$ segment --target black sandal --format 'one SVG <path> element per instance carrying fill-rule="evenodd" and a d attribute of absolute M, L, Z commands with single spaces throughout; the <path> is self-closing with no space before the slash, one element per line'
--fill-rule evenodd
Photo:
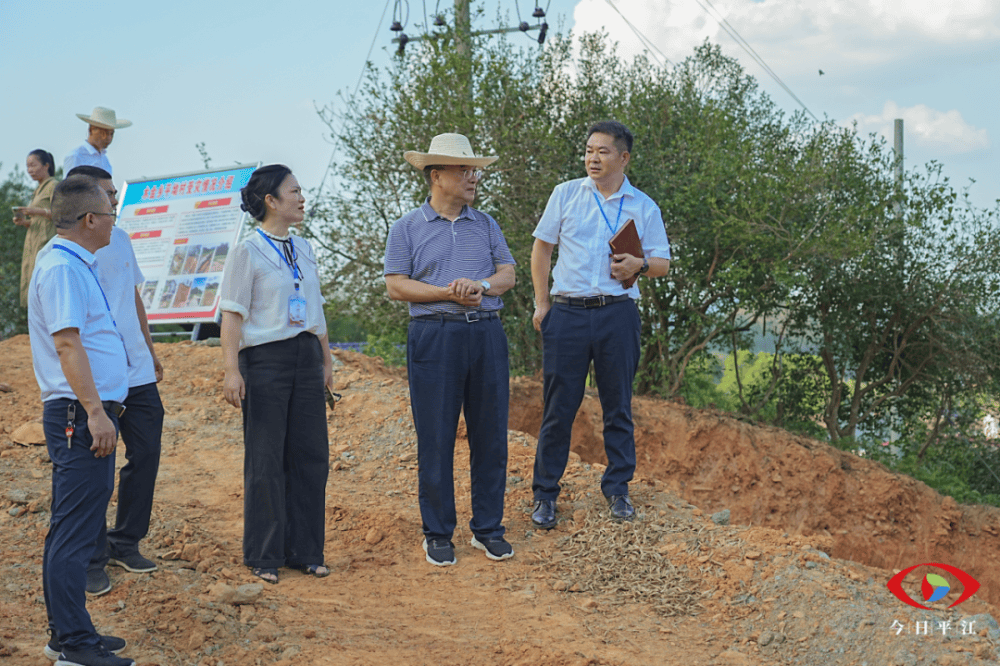
<path fill-rule="evenodd" d="M 256 567 L 251 570 L 253 575 L 270 584 L 277 584 L 279 581 L 278 574 L 278 570 L 275 568 Z"/>
<path fill-rule="evenodd" d="M 331 572 L 328 566 L 324 564 L 311 564 L 307 565 L 302 565 L 293 567 L 307 575 L 310 575 L 319 578 L 329 576 Z M 320 569 L 324 569 L 326 571 L 320 571 Z"/>

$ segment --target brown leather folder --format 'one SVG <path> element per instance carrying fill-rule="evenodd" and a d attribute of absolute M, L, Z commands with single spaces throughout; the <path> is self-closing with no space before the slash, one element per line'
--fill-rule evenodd
<path fill-rule="evenodd" d="M 644 255 L 635 224 L 633 219 L 629 219 L 609 241 L 612 254 L 622 254 L 626 253 L 642 259 Z M 626 279 L 621 281 L 622 286 L 627 289 L 631 287 L 637 279 L 638 273 Z"/>

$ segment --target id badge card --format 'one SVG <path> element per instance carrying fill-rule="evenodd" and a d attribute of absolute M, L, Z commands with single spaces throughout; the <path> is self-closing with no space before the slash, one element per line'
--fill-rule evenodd
<path fill-rule="evenodd" d="M 306 325 L 306 300 L 298 295 L 293 295 L 289 297 L 289 325 L 295 327 L 300 327 L 304 328 Z"/>

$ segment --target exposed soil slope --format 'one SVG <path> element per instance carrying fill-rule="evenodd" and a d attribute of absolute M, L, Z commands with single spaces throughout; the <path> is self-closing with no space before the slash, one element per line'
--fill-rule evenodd
<path fill-rule="evenodd" d="M 459 502 L 458 565 L 439 569 L 424 562 L 416 497 L 416 451 L 404 375 L 375 359 L 340 352 L 337 379 L 345 397 L 329 420 L 332 464 L 327 507 L 327 560 L 334 574 L 318 580 L 284 569 L 280 585 L 232 589 L 255 581 L 241 564 L 242 452 L 240 416 L 221 397 L 222 372 L 218 348 L 184 343 L 157 347 L 168 373 L 160 388 L 168 411 L 153 526 L 143 548 L 161 567 L 145 577 L 109 568 L 115 588 L 88 605 L 100 629 L 129 639 L 129 654 L 142 665 L 327 664 L 478 664 L 550 666 L 682 664 L 995 664 L 1000 629 L 990 624 L 1000 592 L 996 568 L 1000 511 L 957 505 L 918 483 L 814 441 L 657 401 L 640 399 L 634 405 L 640 466 L 632 490 L 640 520 L 625 526 L 607 523 L 600 491 L 600 413 L 596 396 L 587 396 L 574 432 L 574 452 L 560 503 L 561 523 L 551 532 L 535 532 L 530 524 L 531 469 L 541 410 L 541 384 L 527 379 L 513 380 L 506 525 L 517 556 L 495 564 L 469 546 L 468 452 L 464 438 L 456 445 L 456 491 Z M 41 597 L 41 554 L 48 517 L 50 463 L 44 447 L 13 444 L 14 430 L 41 417 L 26 336 L 0 342 L 0 402 L 0 656 L 12 665 L 43 664 L 45 615 Z M 899 602 L 884 586 L 896 569 L 927 561 L 949 563 L 974 574 L 984 588 L 959 608 L 918 611 Z M 716 525 L 708 514 L 729 508 L 733 526 Z M 910 576 L 906 588 L 916 598 L 920 579 Z M 928 635 L 916 634 L 917 622 L 928 622 Z"/>

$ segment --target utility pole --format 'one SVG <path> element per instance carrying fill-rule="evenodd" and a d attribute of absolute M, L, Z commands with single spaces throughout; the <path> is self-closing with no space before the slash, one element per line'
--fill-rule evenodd
<path fill-rule="evenodd" d="M 455 0 L 454 4 L 455 8 L 455 32 L 456 50 L 459 55 L 467 57 L 471 57 L 471 35 L 470 4 L 471 0 Z"/>
<path fill-rule="evenodd" d="M 894 171 L 897 200 L 895 204 L 895 213 L 897 218 L 902 216 L 903 172 L 904 150 L 903 146 L 904 126 L 904 120 L 900 118 L 894 119 Z"/>
<path fill-rule="evenodd" d="M 470 5 L 472 0 L 454 0 L 455 14 L 455 25 L 454 29 L 456 45 L 456 51 L 462 56 L 471 56 L 471 38 L 475 36 L 517 32 L 539 31 L 538 43 L 543 44 L 547 35 L 548 25 L 544 19 L 546 15 L 544 10 L 536 4 L 532 16 L 540 21 L 536 25 L 531 25 L 526 21 L 520 21 L 519 26 L 476 31 L 472 32 L 471 28 Z M 398 20 L 394 20 L 390 30 L 399 34 L 390 41 L 399 45 L 398 53 L 403 54 L 407 43 L 437 38 L 437 34 L 427 34 L 416 37 L 410 37 L 403 31 L 404 27 Z M 442 16 L 436 16 L 433 25 L 441 27 L 446 25 Z"/>

